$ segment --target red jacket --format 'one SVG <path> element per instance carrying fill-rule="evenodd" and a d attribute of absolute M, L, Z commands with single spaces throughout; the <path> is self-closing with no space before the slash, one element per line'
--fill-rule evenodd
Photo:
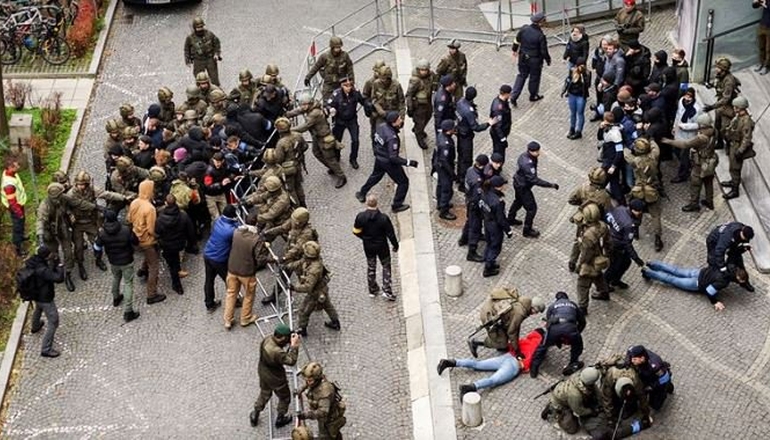
<path fill-rule="evenodd" d="M 524 359 L 522 360 L 523 368 L 522 372 L 526 372 L 529 371 L 534 353 L 543 340 L 545 330 L 541 328 L 536 328 L 530 332 L 524 337 L 519 339 L 518 345 L 520 352 L 524 355 Z M 510 353 L 516 357 L 516 353 L 513 349 L 510 342 L 508 346 Z"/>

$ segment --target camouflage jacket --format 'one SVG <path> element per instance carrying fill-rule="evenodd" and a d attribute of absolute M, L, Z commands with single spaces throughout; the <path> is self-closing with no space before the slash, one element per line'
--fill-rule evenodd
<path fill-rule="evenodd" d="M 579 417 L 587 416 L 596 413 L 598 404 L 596 397 L 596 391 L 593 386 L 587 387 L 580 379 L 580 372 L 577 372 L 556 386 L 551 395 L 551 406 L 556 410 L 560 410 L 567 409 Z"/>
<path fill-rule="evenodd" d="M 306 293 L 319 302 L 323 302 L 327 300 L 328 288 L 328 273 L 324 266 L 322 258 L 310 258 L 303 256 L 302 259 L 286 264 L 285 268 L 298 274 L 298 282 L 292 285 L 292 290 L 301 293 Z"/>
<path fill-rule="evenodd" d="M 326 116 L 320 103 L 315 101 L 306 113 L 299 107 L 286 113 L 286 118 L 291 118 L 305 113 L 305 123 L 293 128 L 292 131 L 300 133 L 308 131 L 314 139 L 322 139 L 331 134 L 330 126 L 326 118 Z"/>
<path fill-rule="evenodd" d="M 221 54 L 221 44 L 219 38 L 209 30 L 204 30 L 203 36 L 199 36 L 193 32 L 187 36 L 184 45 L 184 53 L 185 61 L 188 63 L 194 60 L 203 60 L 212 58 Z"/>
<path fill-rule="evenodd" d="M 303 255 L 303 245 L 309 241 L 318 241 L 318 235 L 316 230 L 308 223 L 303 226 L 295 226 L 291 218 L 279 225 L 269 229 L 264 232 L 267 241 L 272 241 L 280 235 L 286 237 L 286 243 L 284 247 L 283 261 L 288 263 L 300 260 Z"/>
<path fill-rule="evenodd" d="M 335 58 L 330 51 L 325 52 L 319 56 L 315 63 L 308 72 L 307 77 L 311 77 L 320 71 L 325 83 L 336 84 L 344 77 L 348 77 L 353 81 L 355 81 L 353 63 L 348 53 L 343 50 Z"/>
<path fill-rule="evenodd" d="M 260 345 L 260 356 L 257 370 L 261 389 L 266 390 L 274 390 L 288 385 L 288 381 L 286 371 L 284 366 L 292 366 L 296 364 L 298 356 L 298 347 L 293 348 L 289 346 L 287 351 L 280 347 L 276 341 L 274 336 L 271 335 L 264 338 Z"/>
<path fill-rule="evenodd" d="M 575 206 L 583 206 L 586 202 L 591 202 L 595 203 L 599 206 L 603 214 L 608 209 L 612 207 L 611 198 L 605 187 L 586 182 L 572 192 L 568 199 L 568 203 Z"/>
<path fill-rule="evenodd" d="M 742 116 L 740 115 L 735 116 L 725 131 L 725 135 L 730 142 L 731 148 L 735 148 L 735 155 L 739 157 L 743 156 L 748 152 L 753 150 L 753 138 L 754 122 L 748 113 Z"/>
<path fill-rule="evenodd" d="M 403 118 L 405 111 L 405 101 L 403 89 L 398 81 L 391 79 L 388 85 L 382 79 L 378 79 L 372 86 L 372 95 L 371 97 L 372 103 L 377 113 L 378 118 L 383 120 L 387 111 L 398 111 Z"/>
<path fill-rule="evenodd" d="M 89 224 L 96 223 L 98 216 L 98 212 L 96 204 L 96 199 L 102 199 L 111 202 L 126 202 L 126 197 L 120 193 L 94 188 L 90 186 L 82 191 L 76 186 L 72 187 L 66 194 L 71 201 L 71 206 L 70 210 L 74 217 L 75 223 L 80 224 Z"/>
<path fill-rule="evenodd" d="M 429 108 L 432 113 L 432 94 L 438 89 L 438 75 L 434 72 L 430 71 L 427 77 L 420 77 L 416 71 L 411 76 L 405 96 L 407 109 L 411 112 L 418 106 Z"/>
<path fill-rule="evenodd" d="M 259 213 L 257 217 L 257 224 L 269 228 L 282 223 L 288 219 L 291 215 L 291 201 L 288 192 L 282 189 L 274 193 L 269 193 L 263 204 L 259 205 Z"/>
<path fill-rule="evenodd" d="M 465 54 L 458 50 L 454 56 L 448 55 L 441 59 L 437 68 L 436 71 L 439 77 L 446 75 L 451 75 L 458 85 L 458 89 L 467 84 L 467 60 Z"/>
<path fill-rule="evenodd" d="M 578 271 L 581 276 L 597 276 L 601 274 L 601 270 L 596 266 L 596 257 L 609 256 L 609 247 L 610 239 L 608 225 L 598 220 L 597 222 L 586 225 L 582 230 L 579 238 L 580 250 L 580 255 L 577 263 Z"/>

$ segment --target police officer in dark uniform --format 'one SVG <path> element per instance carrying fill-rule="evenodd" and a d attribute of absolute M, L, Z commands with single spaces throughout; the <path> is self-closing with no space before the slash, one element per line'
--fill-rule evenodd
<path fill-rule="evenodd" d="M 628 348 L 626 355 L 626 364 L 637 372 L 641 381 L 645 387 L 649 397 L 649 406 L 657 411 L 660 411 L 668 395 L 673 393 L 674 387 L 671 379 L 670 365 L 666 362 L 657 354 L 641 345 L 635 345 Z"/>
<path fill-rule="evenodd" d="M 441 122 L 440 126 L 441 130 L 437 133 L 436 140 L 436 148 L 434 152 L 432 164 L 433 168 L 438 176 L 438 180 L 436 188 L 437 209 L 439 212 L 439 217 L 445 220 L 456 220 L 456 215 L 450 211 L 451 201 L 453 194 L 452 183 L 456 180 L 456 175 L 454 171 L 455 153 L 455 146 L 452 136 L 456 133 L 455 120 L 448 119 Z"/>
<path fill-rule="evenodd" d="M 545 36 L 540 26 L 545 22 L 545 16 L 541 11 L 531 16 L 531 25 L 524 26 L 518 33 L 512 46 L 513 58 L 518 58 L 518 66 L 519 72 L 514 83 L 511 101 L 515 108 L 517 104 L 517 100 L 523 91 L 524 83 L 529 76 L 529 85 L 530 101 L 534 102 L 543 98 L 539 91 L 543 62 L 550 66 L 551 60 L 548 50 L 548 44 Z"/>
<path fill-rule="evenodd" d="M 466 219 L 458 245 L 463 246 L 468 245 L 468 251 L 466 260 L 476 262 L 483 262 L 484 258 L 477 253 L 477 246 L 482 233 L 482 222 L 483 218 L 479 204 L 482 194 L 482 184 L 484 180 L 483 171 L 489 162 L 489 158 L 485 154 L 480 154 L 476 158 L 472 167 L 468 169 L 465 175 L 465 187 Z"/>
<path fill-rule="evenodd" d="M 510 98 L 512 90 L 511 85 L 505 84 L 500 87 L 498 96 L 494 98 L 491 104 L 489 116 L 498 122 L 490 128 L 490 134 L 492 139 L 493 153 L 498 153 L 502 155 L 503 161 L 505 157 L 505 151 L 508 145 L 507 138 L 511 130 L 512 121 L 510 103 Z"/>
<path fill-rule="evenodd" d="M 706 242 L 707 246 L 707 257 L 708 265 L 721 271 L 727 273 L 729 264 L 745 269 L 745 266 L 742 254 L 751 249 L 749 243 L 754 236 L 754 231 L 752 227 L 739 222 L 731 222 L 717 226 L 708 234 Z M 744 283 L 738 284 L 750 293 L 756 290 L 747 279 Z"/>
<path fill-rule="evenodd" d="M 605 273 L 605 278 L 612 292 L 613 288 L 627 289 L 629 286 L 621 280 L 633 260 L 638 266 L 642 267 L 646 264 L 638 255 L 633 245 L 634 236 L 637 226 L 641 222 L 646 203 L 639 199 L 633 199 L 628 206 L 618 206 L 605 213 L 604 220 L 608 224 L 610 232 L 610 264 Z M 600 293 L 591 294 L 591 298 L 599 300 L 609 300 L 609 292 Z"/>
<path fill-rule="evenodd" d="M 495 152 L 491 154 L 489 158 L 489 162 L 484 168 L 483 173 L 484 179 L 488 179 L 496 175 L 501 175 L 502 171 L 502 167 L 504 163 L 504 156 L 500 153 Z"/>
<path fill-rule="evenodd" d="M 482 184 L 483 192 L 479 205 L 484 219 L 484 226 L 486 233 L 486 239 L 487 245 L 484 255 L 484 259 L 485 265 L 483 273 L 483 277 L 488 277 L 496 275 L 500 272 L 499 265 L 496 260 L 501 251 L 504 234 L 510 238 L 512 235 L 510 227 L 505 217 L 505 206 L 503 188 L 506 182 L 501 176 L 495 176 Z"/>
<path fill-rule="evenodd" d="M 345 131 L 347 129 L 351 139 L 351 146 L 349 160 L 352 168 L 356 169 L 360 168 L 357 160 L 359 148 L 359 127 L 357 111 L 358 105 L 365 106 L 365 100 L 360 92 L 356 90 L 354 84 L 349 78 L 346 77 L 341 80 L 341 87 L 335 90 L 327 102 L 326 106 L 330 114 L 334 119 L 332 133 L 337 141 L 341 142 Z"/>
<path fill-rule="evenodd" d="M 455 120 L 456 107 L 453 93 L 457 86 L 452 76 L 450 75 L 445 75 L 440 78 L 440 86 L 433 96 L 433 104 L 435 132 L 440 131 L 440 123 L 444 120 L 450 119 Z"/>
<path fill-rule="evenodd" d="M 473 156 L 473 140 L 475 136 L 475 132 L 480 132 L 495 124 L 496 120 L 491 118 L 485 123 L 479 124 L 478 117 L 477 106 L 473 101 L 477 95 L 477 90 L 473 87 L 468 87 L 465 91 L 464 97 L 457 102 L 457 114 L 459 119 L 457 126 L 457 173 L 459 190 L 464 192 L 464 184 L 463 177 L 472 164 Z"/>
<path fill-rule="evenodd" d="M 540 366 L 545 358 L 548 348 L 555 345 L 559 347 L 563 344 L 570 344 L 570 362 L 562 371 L 563 375 L 568 376 L 582 368 L 584 364 L 579 358 L 583 351 L 583 342 L 581 334 L 586 324 L 585 317 L 575 302 L 571 301 L 565 292 L 558 292 L 555 297 L 556 301 L 547 308 L 546 315 L 546 335 L 534 353 L 530 367 L 530 377 L 537 378 Z"/>
<path fill-rule="evenodd" d="M 533 228 L 532 224 L 537 211 L 537 204 L 532 190 L 533 186 L 538 186 L 552 188 L 558 190 L 560 185 L 548 182 L 538 177 L 537 173 L 538 159 L 541 147 L 539 143 L 532 141 L 527 146 L 527 151 L 521 154 L 518 159 L 517 164 L 518 168 L 513 177 L 513 185 L 515 192 L 515 198 L 507 217 L 510 225 L 520 225 L 523 223 L 515 217 L 522 206 L 526 212 L 523 231 L 523 237 L 537 238 L 540 234 L 539 231 Z"/>
<path fill-rule="evenodd" d="M 368 191 L 381 180 L 386 173 L 397 185 L 396 192 L 391 207 L 394 213 L 405 211 L 411 207 L 404 202 L 409 186 L 409 180 L 402 167 L 406 166 L 417 167 L 419 163 L 415 160 L 408 160 L 399 156 L 400 146 L 399 129 L 404 122 L 398 111 L 387 111 L 385 118 L 385 122 L 379 125 L 375 134 L 375 146 L 374 150 L 375 160 L 374 169 L 367 181 L 355 195 L 361 203 L 365 202 Z"/>

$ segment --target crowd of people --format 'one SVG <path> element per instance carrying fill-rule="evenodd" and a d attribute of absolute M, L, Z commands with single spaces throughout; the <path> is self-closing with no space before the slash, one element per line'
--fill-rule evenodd
<path fill-rule="evenodd" d="M 307 131 L 313 156 L 326 168 L 337 190 L 348 183 L 340 162 L 345 131 L 350 139 L 349 167 L 359 169 L 359 107 L 370 121 L 374 164 L 370 178 L 354 195 L 367 208 L 356 217 L 352 232 L 362 240 L 368 267 L 368 294 L 396 301 L 391 282 L 390 248 L 399 251 L 393 224 L 369 192 L 386 174 L 398 185 L 390 209 L 395 213 L 410 209 L 405 201 L 410 183 L 403 166 L 418 167 L 418 161 L 401 157 L 401 129 L 406 116 L 412 119 L 417 144 L 427 151 L 431 137 L 425 132 L 432 117 L 435 142 L 430 166 L 436 181 L 436 210 L 440 219 L 454 221 L 454 188 L 465 194 L 465 223 L 458 245 L 467 247 L 467 261 L 484 263 L 483 277 L 498 276 L 504 236 L 513 237 L 513 227 L 522 226 L 522 237 L 537 239 L 535 186 L 559 190 L 559 185 L 538 176 L 538 160 L 544 146 L 533 140 L 518 154 L 512 177 L 513 201 L 506 213 L 504 168 L 512 122 L 511 107 L 515 107 L 527 80 L 531 103 L 544 99 L 539 90 L 542 67 L 552 62 L 541 26 L 546 18 L 538 12 L 518 34 L 512 53 L 520 71 L 513 85 L 502 84 L 492 100 L 487 119 L 480 120 L 475 87 L 467 87 L 468 62 L 457 40 L 448 43 L 448 52 L 434 72 L 427 60 L 419 60 L 405 92 L 384 61 L 375 61 L 372 76 L 357 91 L 352 61 L 336 36 L 307 73 L 304 84 L 311 87 L 320 73 L 321 101 L 304 92 L 295 97 L 281 81 L 278 67 L 270 63 L 257 81 L 247 68 L 239 72 L 238 85 L 227 93 L 220 87 L 216 61 L 221 61 L 219 40 L 198 17 L 185 44 L 185 59 L 193 68 L 196 82 L 185 90 L 186 100 L 177 106 L 172 90 L 163 86 L 140 119 L 127 103 L 106 124 L 105 189 L 97 188 L 87 170 L 76 172 L 73 186 L 67 173 L 57 173 L 38 209 L 35 231 L 39 248 L 26 264 L 40 272 L 40 286 L 31 331 L 38 332 L 48 320 L 41 355 L 56 358 L 53 340 L 58 321 L 53 283 L 64 283 L 68 291 L 75 291 L 74 268 L 82 281 L 88 280 L 84 252 L 91 246 L 96 268 L 111 271 L 113 307 L 123 306 L 125 322 L 136 320 L 133 275 L 146 280 L 146 304 L 156 304 L 167 299 L 158 287 L 161 256 L 167 265 L 173 292 L 184 295 L 182 255 L 204 253 L 204 306 L 210 313 L 221 307 L 214 288 L 217 276 L 225 282 L 223 328 L 232 329 L 240 306 L 239 325 L 252 325 L 258 271 L 275 262 L 293 280 L 288 288 L 303 295 L 296 329 L 280 326 L 260 344 L 260 394 L 249 419 L 254 427 L 273 392 L 279 399 L 276 427 L 290 423 L 288 382 L 283 368 L 297 363 L 297 351 L 313 311 L 324 310 L 330 319 L 323 325 L 340 331 L 340 320 L 329 294 L 329 276 L 303 188 Z M 492 377 L 460 387 L 460 395 L 510 381 L 525 370 L 536 378 L 550 346 L 571 345 L 570 360 L 542 415 L 556 418 L 562 429 L 572 434 L 582 425 L 595 438 L 608 438 L 607 426 L 615 425 L 614 438 L 630 435 L 652 425 L 649 407 L 659 410 L 673 387 L 668 363 L 641 345 L 584 369 L 582 333 L 587 324 L 589 298 L 609 301 L 611 291 L 630 288 L 622 279 L 632 261 L 641 267 L 643 278 L 706 294 L 717 311 L 725 308 L 717 293 L 732 281 L 753 292 L 743 261 L 754 231 L 738 221 L 719 226 L 707 237 L 708 263 L 701 268 L 681 268 L 658 261 L 643 262 L 633 245 L 644 217 L 648 217 L 656 252 L 664 248 L 660 206 L 667 201 L 664 183 L 690 182 L 690 199 L 683 212 L 715 209 L 713 184 L 718 147 L 729 150 L 731 180 L 721 182 L 727 199 L 739 196 L 742 162 L 753 156 L 751 118 L 727 57 L 716 60 L 716 103 L 702 106 L 689 82 L 684 50 L 653 52 L 638 41 L 646 20 L 633 0 L 626 0 L 616 17 L 617 35 L 606 35 L 592 51 L 584 27 L 574 26 L 562 58 L 567 64 L 563 89 L 569 108 L 568 140 L 584 138 L 586 106 L 595 125 L 599 165 L 588 170 L 588 180 L 569 195 L 567 202 L 578 207 L 571 220 L 577 228 L 567 268 L 576 274 L 577 303 L 560 291 L 548 309 L 542 299 L 520 295 L 516 289 L 496 288 L 482 307 L 482 328 L 489 334 L 484 341 L 468 340 L 473 359 L 440 360 L 438 373 L 451 366 L 497 371 Z M 341 438 L 345 407 L 336 385 L 326 380 L 320 364 L 314 362 L 302 369 L 317 405 L 296 418 L 319 419 L 319 429 L 330 438 Z M 14 220 L 13 241 L 23 256 L 25 191 L 17 175 L 19 162 L 9 161 L 2 176 L 3 200 Z M 519 328 L 526 317 L 546 311 L 544 326 L 520 339 Z M 494 152 L 474 155 L 474 135 L 489 130 Z M 477 362 L 477 349 L 484 346 L 504 352 L 498 357 Z M 667 179 L 661 174 L 661 161 L 679 160 L 676 174 Z M 280 257 L 269 246 L 281 236 L 283 244 Z M 134 273 L 134 249 L 144 257 Z M 382 267 L 382 287 L 377 282 L 377 259 Z M 276 301 L 275 291 L 261 302 Z M 296 439 L 308 432 L 298 428 Z"/>

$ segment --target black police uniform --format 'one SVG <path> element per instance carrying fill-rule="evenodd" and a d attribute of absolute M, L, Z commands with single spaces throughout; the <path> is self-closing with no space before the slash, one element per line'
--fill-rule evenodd
<path fill-rule="evenodd" d="M 515 198 L 508 213 L 508 222 L 512 224 L 517 224 L 516 216 L 520 208 L 524 208 L 526 212 L 523 231 L 525 235 L 529 234 L 533 232 L 532 224 L 537 211 L 537 204 L 532 190 L 532 186 L 553 187 L 553 184 L 538 177 L 537 172 L 538 159 L 530 155 L 529 151 L 526 151 L 518 157 L 517 164 L 518 168 L 513 177 L 513 186 L 515 193 Z"/>
<path fill-rule="evenodd" d="M 365 100 L 360 92 L 354 89 L 347 95 L 342 88 L 337 88 L 332 94 L 326 104 L 327 108 L 334 108 L 336 112 L 332 129 L 332 133 L 336 140 L 341 142 L 346 128 L 349 132 L 351 140 L 349 160 L 352 163 L 357 162 L 359 147 L 359 127 L 357 109 L 358 111 L 358 105 L 365 106 Z"/>
<path fill-rule="evenodd" d="M 498 95 L 491 103 L 489 117 L 495 118 L 499 121 L 490 129 L 490 134 L 492 139 L 493 149 L 493 153 L 500 153 L 505 159 L 505 151 L 508 145 L 507 138 L 510 134 L 512 123 L 511 110 L 509 101 L 502 100 Z"/>
<path fill-rule="evenodd" d="M 604 217 L 604 221 L 609 225 L 610 237 L 610 263 L 608 268 L 605 273 L 605 279 L 610 286 L 617 285 L 621 280 L 623 276 L 630 266 L 632 260 L 642 267 L 644 263 L 638 255 L 633 245 L 634 233 L 636 226 L 636 222 L 627 206 L 619 206 L 609 210 Z"/>
<path fill-rule="evenodd" d="M 438 175 L 438 182 L 436 188 L 437 209 L 441 212 L 447 211 L 453 195 L 453 189 L 452 184 L 455 179 L 454 167 L 455 157 L 455 145 L 452 136 L 442 131 L 437 133 L 436 140 L 437 144 L 433 159 L 433 166 Z"/>
<path fill-rule="evenodd" d="M 440 131 L 440 125 L 443 120 L 455 120 L 456 116 L 456 107 L 453 95 L 442 86 L 435 92 L 433 98 L 434 120 L 434 132 L 437 133 Z"/>
<path fill-rule="evenodd" d="M 748 243 L 739 242 L 737 238 L 739 233 L 746 225 L 739 222 L 730 222 L 718 226 L 713 229 L 707 237 L 707 261 L 709 266 L 724 272 L 727 271 L 727 266 L 729 265 L 745 269 L 745 264 L 743 259 L 743 255 L 749 248 Z M 753 286 L 748 280 L 738 285 L 749 291 L 755 291 Z"/>
<path fill-rule="evenodd" d="M 551 58 L 549 54 L 547 41 L 545 36 L 539 25 L 533 23 L 522 28 L 518 33 L 512 48 L 514 52 L 518 52 L 518 67 L 519 71 L 514 84 L 511 98 L 515 105 L 516 102 L 523 90 L 524 83 L 529 76 L 529 91 L 531 100 L 539 99 L 539 89 L 541 78 L 543 63 L 551 64 Z"/>
<path fill-rule="evenodd" d="M 556 301 L 549 306 L 546 312 L 547 330 L 545 337 L 534 353 L 530 367 L 530 373 L 532 377 L 536 377 L 539 371 L 540 366 L 545 358 L 548 348 L 555 345 L 560 347 L 563 343 L 570 345 L 570 368 L 578 363 L 584 347 L 581 333 L 586 324 L 585 318 L 576 303 L 568 299 L 567 294 L 559 293 Z"/>
<path fill-rule="evenodd" d="M 459 243 L 461 245 L 468 244 L 469 248 L 469 254 L 476 252 L 477 246 L 482 233 L 482 214 L 480 210 L 479 204 L 482 194 L 482 190 L 481 185 L 484 180 L 483 170 L 477 168 L 474 165 L 467 170 L 465 177 L 465 181 L 466 221 L 464 225 Z"/>
<path fill-rule="evenodd" d="M 457 126 L 457 173 L 458 179 L 462 179 L 468 168 L 472 166 L 473 160 L 473 140 L 476 132 L 480 132 L 485 130 L 489 127 L 488 123 L 479 124 L 476 106 L 471 99 L 461 98 L 457 104 L 457 113 L 459 120 Z M 463 180 L 458 180 L 458 183 L 463 184 Z"/>
<path fill-rule="evenodd" d="M 670 369 L 670 365 L 662 360 L 660 356 L 648 349 L 644 349 L 647 361 L 643 364 L 633 367 L 637 372 L 642 383 L 648 388 L 649 402 L 650 407 L 657 411 L 661 410 L 668 394 L 672 393 L 674 389 Z M 631 356 L 627 353 L 626 364 L 631 366 Z"/>
<path fill-rule="evenodd" d="M 499 267 L 496 261 L 502 249 L 503 234 L 510 235 L 510 226 L 506 220 L 505 215 L 505 203 L 503 199 L 503 194 L 494 188 L 489 188 L 480 198 L 479 205 L 484 221 L 484 228 L 486 232 L 486 240 L 487 244 L 484 254 L 484 263 L 485 261 L 484 273 L 487 274 L 498 269 Z"/>
<path fill-rule="evenodd" d="M 371 175 L 361 189 L 360 192 L 364 197 L 371 188 L 379 182 L 386 173 L 397 185 L 397 187 L 392 205 L 392 208 L 400 207 L 404 202 L 409 186 L 409 180 L 403 168 L 408 164 L 407 160 L 399 156 L 400 146 L 399 130 L 386 122 L 379 125 L 376 131 L 374 140 L 375 146 L 374 152 L 375 160 L 374 168 Z"/>

